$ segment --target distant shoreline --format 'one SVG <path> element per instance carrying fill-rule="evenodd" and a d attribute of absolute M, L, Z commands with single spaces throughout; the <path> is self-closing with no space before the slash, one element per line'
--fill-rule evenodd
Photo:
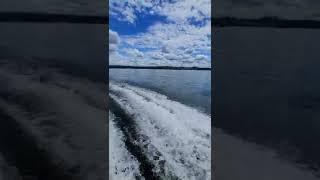
<path fill-rule="evenodd" d="M 212 22 L 212 26 L 221 27 L 263 27 L 284 28 L 295 28 L 316 29 L 320 29 L 320 21 L 314 20 L 293 20 L 281 19 L 277 17 L 265 17 L 254 19 L 239 18 L 233 17 L 221 17 L 219 18 L 213 18 Z"/>
<path fill-rule="evenodd" d="M 108 24 L 108 16 L 90 15 L 86 15 L 66 14 L 42 13 L 22 12 L 0 12 L 0 22 L 20 22 L 41 23 L 71 23 L 92 24 Z"/>
<path fill-rule="evenodd" d="M 114 65 L 109 65 L 109 69 L 156 69 L 173 70 L 203 70 L 210 71 L 211 69 L 212 68 L 208 68 L 192 67 L 180 67 L 164 66 L 130 66 Z"/>

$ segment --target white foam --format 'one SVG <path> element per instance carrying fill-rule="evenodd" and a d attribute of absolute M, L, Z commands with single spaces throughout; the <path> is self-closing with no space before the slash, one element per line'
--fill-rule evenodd
<path fill-rule="evenodd" d="M 161 153 L 158 160 L 158 165 L 164 162 L 164 176 L 170 177 L 172 174 L 181 179 L 211 179 L 211 117 L 195 109 L 175 101 L 170 100 L 165 96 L 155 92 L 125 84 L 109 83 L 110 95 L 126 112 L 132 116 L 136 123 L 138 132 L 147 137 L 148 141 L 144 143 L 145 150 L 149 159 L 153 159 L 156 150 Z M 154 172 L 159 172 L 159 169 L 155 169 Z M 145 143 L 149 143 L 146 148 Z"/>
<path fill-rule="evenodd" d="M 137 176 L 138 178 L 139 176 L 142 180 L 139 170 L 139 162 L 126 150 L 125 145 L 123 141 L 123 135 L 120 130 L 116 127 L 114 122 L 115 118 L 114 114 L 109 111 L 109 179 L 112 180 L 135 180 Z"/>

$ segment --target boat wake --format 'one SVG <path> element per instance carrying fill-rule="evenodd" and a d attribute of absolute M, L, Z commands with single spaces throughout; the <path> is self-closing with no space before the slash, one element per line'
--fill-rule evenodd
<path fill-rule="evenodd" d="M 211 179 L 211 116 L 201 112 L 196 109 L 169 99 L 165 96 L 155 92 L 126 84 L 110 83 L 109 87 L 110 107 L 111 111 L 109 117 L 110 123 L 110 149 L 112 146 L 110 157 L 112 161 L 110 165 L 110 176 L 119 177 L 125 177 L 125 179 L 189 179 L 202 180 Z"/>
<path fill-rule="evenodd" d="M 133 179 L 136 177 L 141 177 L 141 175 L 139 171 L 139 162 L 137 162 L 136 158 L 133 156 L 126 150 L 125 145 L 123 141 L 123 133 L 115 127 L 115 122 L 114 124 L 115 117 L 113 113 L 109 112 L 109 121 L 110 119 L 109 128 L 109 157 L 110 171 L 113 172 L 109 174 L 109 179 L 111 180 L 115 180 L 119 179 L 124 180 L 128 179 Z"/>

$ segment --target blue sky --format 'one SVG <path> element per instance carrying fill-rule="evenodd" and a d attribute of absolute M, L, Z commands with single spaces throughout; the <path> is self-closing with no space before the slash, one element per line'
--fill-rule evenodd
<path fill-rule="evenodd" d="M 154 65 L 177 66 L 191 66 L 206 67 L 211 66 L 211 11 L 210 0 L 146 0 L 109 0 L 109 60 L 109 64 L 114 65 Z"/>

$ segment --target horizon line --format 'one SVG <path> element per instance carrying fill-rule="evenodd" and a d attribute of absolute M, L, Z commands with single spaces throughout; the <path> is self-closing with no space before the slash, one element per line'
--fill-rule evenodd
<path fill-rule="evenodd" d="M 93 24 L 108 24 L 108 16 L 96 15 L 91 15 L 69 14 L 49 13 L 33 12 L 0 12 L 0 22 L 9 22 L 7 23 L 14 22 L 12 23 L 19 22 L 41 23 L 74 23 Z"/>
<path fill-rule="evenodd" d="M 320 27 L 320 21 L 318 20 L 306 19 L 290 19 L 282 18 L 275 16 L 266 16 L 258 18 L 239 18 L 231 16 L 223 16 L 225 17 L 211 18 L 213 19 L 212 24 L 212 26 L 221 27 L 263 27 L 284 28 L 294 28 L 315 29 L 319 29 Z"/>
<path fill-rule="evenodd" d="M 172 70 L 208 70 L 206 71 L 211 70 L 213 69 L 210 67 L 185 67 L 169 66 L 137 66 L 121 65 L 110 65 L 109 64 L 108 69 L 155 69 Z"/>

